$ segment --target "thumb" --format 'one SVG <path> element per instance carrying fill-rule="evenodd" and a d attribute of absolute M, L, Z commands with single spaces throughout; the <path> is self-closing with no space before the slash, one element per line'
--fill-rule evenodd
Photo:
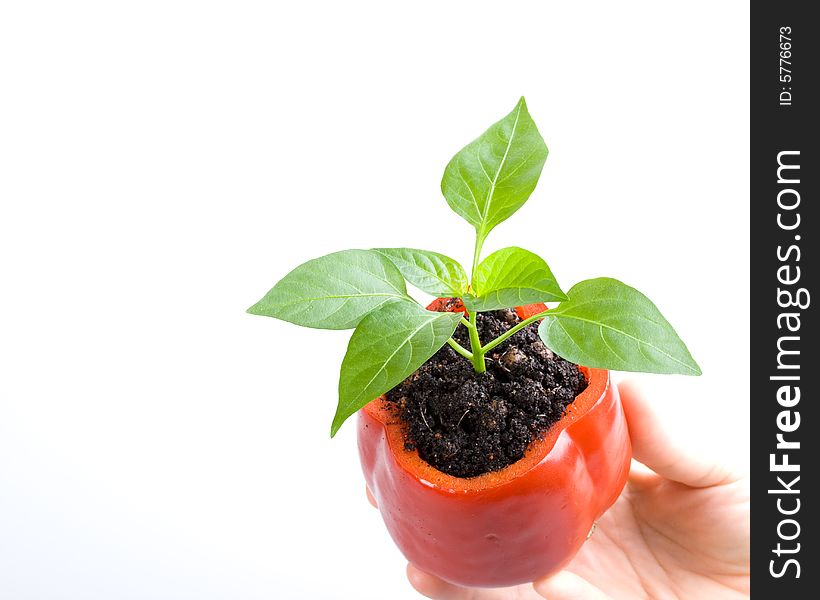
<path fill-rule="evenodd" d="M 706 458 L 700 458 L 673 439 L 635 382 L 626 380 L 618 385 L 630 433 L 634 458 L 662 477 L 693 487 L 708 487 L 738 480 L 738 476 L 732 474 L 726 467 Z"/>

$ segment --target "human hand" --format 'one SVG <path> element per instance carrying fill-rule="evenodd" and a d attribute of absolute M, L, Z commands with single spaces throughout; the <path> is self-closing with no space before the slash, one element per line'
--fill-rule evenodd
<path fill-rule="evenodd" d="M 749 596 L 749 479 L 739 477 L 717 463 L 696 458 L 672 442 L 648 403 L 632 383 L 623 383 L 619 388 L 630 432 L 634 458 L 643 465 L 633 465 L 627 486 L 619 499 L 601 518 L 594 533 L 563 572 L 530 584 L 498 589 L 471 589 L 450 584 L 409 565 L 407 575 L 415 590 L 434 600 L 583 600 L 658 598 L 704 599 L 743 598 Z M 368 492 L 371 503 L 376 503 Z"/>

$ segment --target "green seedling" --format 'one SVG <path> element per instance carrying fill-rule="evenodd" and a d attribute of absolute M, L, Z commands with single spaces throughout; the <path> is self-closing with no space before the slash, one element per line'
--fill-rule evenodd
<path fill-rule="evenodd" d="M 354 329 L 341 367 L 338 406 L 330 431 L 333 437 L 347 417 L 403 381 L 446 344 L 471 363 L 478 374 L 485 372 L 485 355 L 523 327 L 540 320 L 538 332 L 545 345 L 564 359 L 589 367 L 614 370 L 698 375 L 702 372 L 678 335 L 652 302 L 639 291 L 613 278 L 598 278 L 581 281 L 564 293 L 544 260 L 532 252 L 516 247 L 503 248 L 481 260 L 483 244 L 493 228 L 510 217 L 526 202 L 536 186 L 549 151 L 522 97 L 514 109 L 455 155 L 445 169 L 440 189 L 450 207 L 476 229 L 471 276 L 456 260 L 435 252 L 408 248 L 383 248 L 339 251 L 301 264 L 284 277 L 247 312 L 272 317 L 315 329 Z M 537 303 L 559 303 L 556 307 L 526 319 L 495 339 L 480 341 L 476 313 Z M 406 282 L 436 297 L 461 299 L 468 314 L 428 311 L 407 293 Z M 460 323 L 469 333 L 469 349 L 462 346 L 452 336 Z"/>

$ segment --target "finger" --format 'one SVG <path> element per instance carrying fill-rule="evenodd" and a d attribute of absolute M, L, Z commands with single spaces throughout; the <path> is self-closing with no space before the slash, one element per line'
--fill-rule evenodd
<path fill-rule="evenodd" d="M 378 508 L 378 506 L 375 498 L 369 488 L 369 487 L 366 486 L 366 495 L 369 502 L 374 508 Z"/>
<path fill-rule="evenodd" d="M 636 384 L 629 380 L 618 385 L 621 398 L 629 428 L 634 458 L 662 477 L 693 487 L 707 487 L 731 482 L 738 479 L 727 467 L 705 458 L 699 458 L 674 441 Z"/>
<path fill-rule="evenodd" d="M 583 578 L 568 571 L 563 571 L 557 575 L 534 582 L 533 586 L 537 593 L 548 600 L 611 600 L 609 596 Z"/>
<path fill-rule="evenodd" d="M 412 586 L 421 594 L 434 600 L 508 600 L 512 598 L 529 599 L 530 595 L 522 595 L 515 592 L 511 593 L 510 588 L 504 589 L 485 589 L 467 588 L 448 583 L 419 569 L 412 564 L 408 564 L 407 571 L 407 576 Z"/>
<path fill-rule="evenodd" d="M 421 594 L 434 600 L 466 600 L 469 598 L 467 589 L 450 584 L 423 571 L 411 564 L 407 565 L 407 577 L 413 587 Z"/>

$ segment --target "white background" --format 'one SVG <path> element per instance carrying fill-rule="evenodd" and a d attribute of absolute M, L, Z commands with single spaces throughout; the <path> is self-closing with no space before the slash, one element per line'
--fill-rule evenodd
<path fill-rule="evenodd" d="M 408 599 L 417 597 L 404 579 L 404 564 L 375 511 L 366 505 L 351 424 L 329 440 L 338 372 L 349 333 L 307 330 L 243 312 L 289 269 L 312 257 L 349 247 L 410 246 L 433 249 L 470 262 L 472 229 L 448 209 L 439 191 L 440 174 L 451 155 L 525 97 L 551 151 L 540 184 L 527 205 L 491 235 L 484 253 L 514 243 L 545 256 L 565 289 L 578 280 L 605 274 L 647 292 L 677 329 L 704 370 L 703 378 L 645 377 L 657 407 L 693 445 L 744 468 L 748 459 L 748 17 L 746 3 L 547 2 L 189 2 L 7 2 L 0 13 L 0 599 Z"/>

